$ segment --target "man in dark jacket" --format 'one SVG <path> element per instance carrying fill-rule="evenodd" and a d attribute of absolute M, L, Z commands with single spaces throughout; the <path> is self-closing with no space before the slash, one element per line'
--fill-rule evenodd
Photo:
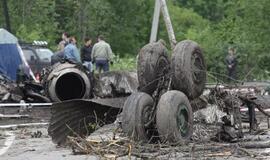
<path fill-rule="evenodd" d="M 236 78 L 236 70 L 237 62 L 237 58 L 235 54 L 235 49 L 233 48 L 229 48 L 228 50 L 228 54 L 225 60 L 226 62 L 228 73 L 229 83 L 231 80 L 235 80 Z"/>
<path fill-rule="evenodd" d="M 85 43 L 83 47 L 81 49 L 81 60 L 84 66 L 86 66 L 89 70 L 89 71 L 93 72 L 91 71 L 93 70 L 91 57 L 92 47 L 92 40 L 89 38 L 85 38 L 84 43 Z"/>

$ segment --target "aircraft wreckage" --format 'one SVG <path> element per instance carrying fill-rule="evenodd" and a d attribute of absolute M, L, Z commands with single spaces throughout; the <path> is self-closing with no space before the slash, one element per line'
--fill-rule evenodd
<path fill-rule="evenodd" d="M 44 78 L 45 91 L 52 100 L 58 102 L 53 104 L 52 109 L 52 116 L 48 130 L 54 142 L 60 144 L 64 142 L 66 137 L 74 132 L 79 133 L 86 131 L 86 124 L 97 122 L 104 124 L 111 123 L 116 120 L 116 116 L 120 113 L 123 106 L 123 111 L 121 115 L 123 131 L 128 135 L 136 139 L 146 141 L 156 132 L 163 137 L 163 141 L 176 141 L 189 138 L 192 133 L 193 115 L 189 99 L 193 99 L 199 97 L 203 91 L 206 79 L 205 65 L 201 50 L 195 41 L 182 41 L 175 48 L 171 63 L 171 65 L 165 47 L 161 41 L 158 42 L 151 43 L 142 48 L 139 54 L 138 63 L 137 74 L 125 72 L 109 72 L 99 75 L 98 79 L 92 78 L 78 66 L 69 63 L 57 64 Z M 174 131 L 169 133 L 168 130 Z"/>
<path fill-rule="evenodd" d="M 169 34 L 172 50 L 172 56 L 169 57 L 166 46 L 162 40 L 155 42 L 155 40 L 144 46 L 139 52 L 137 64 L 137 74 L 123 71 L 115 72 L 108 72 L 98 75 L 94 75 L 88 72 L 80 65 L 67 63 L 67 62 L 58 63 L 44 71 L 42 78 L 43 89 L 40 97 L 45 96 L 44 101 L 50 100 L 54 102 L 51 109 L 51 118 L 48 131 L 54 142 L 60 145 L 64 144 L 67 136 L 77 134 L 86 135 L 95 130 L 96 126 L 101 126 L 115 121 L 118 115 L 124 133 L 135 140 L 140 141 L 148 142 L 154 139 L 163 142 L 188 142 L 192 136 L 193 128 L 193 112 L 195 109 L 194 104 L 202 109 L 201 96 L 205 88 L 206 78 L 206 66 L 203 55 L 203 51 L 196 42 L 189 40 L 185 40 L 177 43 L 175 39 L 171 23 L 166 21 L 166 26 L 173 34 Z M 255 130 L 255 107 L 263 112 L 264 107 L 270 107 L 260 102 L 260 97 L 252 96 L 246 93 L 241 93 L 233 94 L 229 91 L 215 87 L 210 93 L 206 103 L 213 103 L 220 102 L 221 106 L 227 114 L 232 116 L 222 118 L 224 125 L 219 137 L 240 138 L 243 136 L 242 129 L 242 122 L 239 104 L 242 103 L 247 106 L 249 113 L 250 128 Z M 163 4 L 163 10 L 164 17 L 169 17 Z M 34 94 L 27 94 L 33 97 L 39 97 Z M 231 130 L 237 130 L 233 132 L 238 134 L 232 134 Z M 269 116 L 266 112 L 265 115 Z"/>
<path fill-rule="evenodd" d="M 216 85 L 206 89 L 205 84 L 206 79 L 205 64 L 201 50 L 197 43 L 188 40 L 177 43 L 170 61 L 162 41 L 148 44 L 141 49 L 138 56 L 137 73 L 120 71 L 116 72 L 109 72 L 94 76 L 76 65 L 67 63 L 58 64 L 44 76 L 45 91 L 51 99 L 56 101 L 52 107 L 52 115 L 48 131 L 54 142 L 60 145 L 64 144 L 67 136 L 76 134 L 87 135 L 95 130 L 96 127 L 114 122 L 118 118 L 119 119 L 123 132 L 134 140 L 148 142 L 152 140 L 157 140 L 161 142 L 189 142 L 192 135 L 193 129 L 193 112 L 205 108 L 208 104 L 217 105 L 226 114 L 221 118 L 223 126 L 217 136 L 227 141 L 243 137 L 242 126 L 243 117 L 240 112 L 243 107 L 247 108 L 249 112 L 246 119 L 250 124 L 250 130 L 256 130 L 256 126 L 255 107 L 267 116 L 270 116 L 263 110 L 270 107 L 268 104 L 269 96 L 260 96 L 261 90 L 256 87 L 244 86 L 236 88 Z M 209 90 L 207 95 L 202 95 L 203 91 Z"/>

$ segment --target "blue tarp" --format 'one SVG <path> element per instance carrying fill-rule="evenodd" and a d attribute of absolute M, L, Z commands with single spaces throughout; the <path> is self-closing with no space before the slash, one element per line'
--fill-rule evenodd
<path fill-rule="evenodd" d="M 20 54 L 20 49 L 17 44 L 18 44 L 18 41 L 16 37 L 4 29 L 1 29 L 0 27 L 0 73 L 6 76 L 12 80 L 16 80 L 16 73 L 19 66 L 19 65 L 23 64 L 22 58 L 22 54 Z"/>
<path fill-rule="evenodd" d="M 5 75 L 9 77 L 12 80 L 16 80 L 16 73 L 19 66 L 22 62 L 17 46 L 17 44 L 0 44 L 0 72 Z"/>
<path fill-rule="evenodd" d="M 0 28 L 0 74 L 1 74 L 11 79 L 12 80 L 16 80 L 16 73 L 20 65 L 21 65 L 21 70 L 22 68 L 26 75 L 31 76 L 36 82 L 36 80 L 27 62 L 19 45 L 18 44 L 18 39 L 13 35 L 4 29 Z"/>

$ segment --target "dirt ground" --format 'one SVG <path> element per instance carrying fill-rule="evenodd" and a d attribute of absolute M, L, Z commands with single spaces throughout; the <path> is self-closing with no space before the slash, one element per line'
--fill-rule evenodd
<path fill-rule="evenodd" d="M 0 131 L 0 152 L 5 147 L 5 143 L 10 136 L 7 136 L 7 134 L 12 134 L 16 137 L 15 138 L 13 142 L 6 152 L 1 155 L 0 154 L 0 159 L 3 160 L 94 160 L 98 159 L 98 157 L 89 155 L 76 155 L 72 154 L 72 150 L 68 148 L 60 148 L 53 144 L 50 137 L 48 136 L 47 131 L 47 126 L 43 126 L 43 127 L 26 128 L 11 130 Z M 41 132 L 41 136 L 36 136 L 37 138 L 34 137 L 35 133 L 36 133 L 39 131 Z"/>
<path fill-rule="evenodd" d="M 0 160 L 34 160 L 38 159 L 43 160 L 88 160 L 103 159 L 107 159 L 109 158 L 91 155 L 74 155 L 71 148 L 66 148 L 58 147 L 52 143 L 51 139 L 47 133 L 47 125 L 41 125 L 43 126 L 36 127 L 16 128 L 4 130 L 2 128 L 0 131 Z M 154 159 L 185 159 L 189 160 L 194 159 L 213 159 L 217 160 L 222 159 L 236 160 L 255 159 L 270 159 L 270 147 L 265 149 L 252 149 L 248 151 L 252 152 L 261 153 L 260 156 L 255 157 L 244 155 L 235 154 L 230 151 L 223 150 L 211 152 L 204 150 L 199 151 L 192 156 L 192 154 L 188 152 L 176 152 L 172 149 L 171 153 L 155 157 Z M 98 130 L 92 134 L 89 138 L 92 139 L 97 139 L 103 137 L 111 137 L 112 133 L 116 126 L 113 124 L 102 127 Z M 7 150 L 3 153 L 4 148 L 6 148 L 7 143 L 11 138 L 12 143 Z M 131 155 L 130 159 L 147 159 L 145 158 L 137 158 Z M 127 156 L 116 158 L 119 159 L 129 159 Z M 198 125 L 194 128 L 199 128 Z M 209 143 L 204 145 L 209 146 Z M 147 153 L 150 154 L 157 154 L 155 153 Z M 220 144 L 214 144 L 218 146 Z"/>
<path fill-rule="evenodd" d="M 197 159 L 210 160 L 208 159 L 221 160 L 225 159 L 236 160 L 270 159 L 270 129 L 268 129 L 267 120 L 265 116 L 257 115 L 257 119 L 263 132 L 252 134 L 254 135 L 248 133 L 248 123 L 245 124 L 245 138 L 256 142 L 260 141 L 268 145 L 267 147 L 257 148 L 252 148 L 244 149 L 240 147 L 241 143 L 219 143 L 211 141 L 210 138 L 214 135 L 217 130 L 216 126 L 195 122 L 193 139 L 192 143 L 185 146 L 165 147 L 162 146 L 153 152 L 147 152 L 143 149 L 138 151 L 137 155 L 129 155 L 131 156 L 124 155 L 117 158 L 118 160 L 125 159 L 160 159 L 164 160 L 171 159 L 181 159 L 192 160 Z M 63 160 L 84 160 L 107 159 L 116 159 L 112 156 L 99 156 L 92 153 L 85 155 L 79 154 L 75 155 L 71 148 L 66 148 L 58 147 L 53 143 L 48 135 L 47 130 L 48 126 L 43 124 L 49 121 L 47 118 L 40 120 L 33 120 L 29 121 L 25 119 L 6 120 L 0 119 L 0 160 Z M 103 139 L 110 138 L 115 134 L 113 133 L 116 129 L 118 124 L 111 124 L 102 127 L 88 137 L 88 139 Z M 33 122 L 42 122 L 42 125 L 37 126 L 17 127 L 11 127 L 7 129 L 3 129 L 4 124 L 32 123 Z M 205 116 L 209 118 L 217 118 L 219 114 L 212 114 L 216 110 L 211 110 L 205 115 L 216 115 L 214 116 Z M 116 136 L 122 138 L 121 131 Z M 266 139 L 260 139 L 260 136 Z M 209 149 L 209 147 L 214 147 L 213 149 Z M 208 122 L 209 119 L 203 122 Z M 196 115 L 195 118 L 199 118 Z"/>

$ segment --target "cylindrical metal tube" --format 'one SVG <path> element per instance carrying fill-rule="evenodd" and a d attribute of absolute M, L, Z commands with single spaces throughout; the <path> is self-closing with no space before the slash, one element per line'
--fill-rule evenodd
<path fill-rule="evenodd" d="M 47 96 L 54 102 L 56 102 L 73 99 L 85 99 L 89 98 L 91 89 L 91 84 L 86 72 L 85 72 L 74 64 L 66 63 L 62 63 L 64 64 L 56 64 L 48 75 L 45 80 L 44 83 Z"/>
<path fill-rule="evenodd" d="M 173 50 L 177 42 L 175 36 L 171 20 L 169 14 L 166 2 L 166 0 L 160 0 L 161 5 L 161 9 L 163 16 L 164 22 L 165 20 L 165 25 L 167 30 L 170 42 L 172 50 Z"/>

